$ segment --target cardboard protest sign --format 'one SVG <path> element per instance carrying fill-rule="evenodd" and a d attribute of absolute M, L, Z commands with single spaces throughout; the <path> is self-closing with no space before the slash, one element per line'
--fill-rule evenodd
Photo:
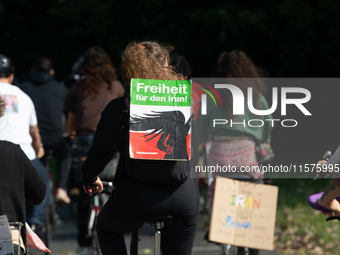
<path fill-rule="evenodd" d="M 243 182 L 221 177 L 216 179 L 216 185 L 211 223 L 209 235 L 209 239 L 216 242 L 258 249 L 270 250 L 274 250 L 274 233 L 276 214 L 278 190 L 277 186 L 257 184 L 248 182 Z"/>
<path fill-rule="evenodd" d="M 190 160 L 191 122 L 191 82 L 188 80 L 159 80 L 131 79 L 130 98 L 130 142 L 129 149 L 131 158 L 140 159 Z"/>

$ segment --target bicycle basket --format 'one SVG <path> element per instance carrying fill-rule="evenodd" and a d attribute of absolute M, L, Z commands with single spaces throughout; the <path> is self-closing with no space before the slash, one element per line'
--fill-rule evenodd
<path fill-rule="evenodd" d="M 0 218 L 0 255 L 13 254 L 15 255 L 20 254 L 20 247 L 22 244 L 22 239 L 20 234 L 21 232 L 22 223 L 20 222 L 11 222 L 9 223 L 6 215 L 1 215 Z M 15 245 L 17 249 L 14 249 L 13 245 Z"/>

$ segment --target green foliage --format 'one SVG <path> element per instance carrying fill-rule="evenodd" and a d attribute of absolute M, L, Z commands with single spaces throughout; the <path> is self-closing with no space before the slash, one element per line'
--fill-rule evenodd
<path fill-rule="evenodd" d="M 216 61 L 221 52 L 233 49 L 240 49 L 246 51 L 258 65 L 268 70 L 272 77 L 337 76 L 339 65 L 339 53 L 336 48 L 340 38 L 338 33 L 339 21 L 337 11 L 340 7 L 340 3 L 328 0 L 324 1 L 299 1 L 295 0 L 281 1 L 261 1 L 262 5 L 249 1 L 231 1 L 217 2 L 212 6 L 202 1 L 129 1 L 89 0 L 85 1 L 73 0 L 33 0 L 29 1 L 19 0 L 1 0 L 0 5 L 0 20 L 1 52 L 13 58 L 19 76 L 23 77 L 35 57 L 39 55 L 48 55 L 54 60 L 58 79 L 64 79 L 69 72 L 73 62 L 90 46 L 99 45 L 103 47 L 112 55 L 115 66 L 119 66 L 121 53 L 129 41 L 151 39 L 172 44 L 178 48 L 178 54 L 186 56 L 193 67 L 193 76 L 200 77 L 217 76 Z"/>
<path fill-rule="evenodd" d="M 326 217 L 320 212 L 313 210 L 308 204 L 307 200 L 309 196 L 315 193 L 322 192 L 326 187 L 329 180 L 321 180 L 313 181 L 309 179 L 282 179 L 274 181 L 274 185 L 279 186 L 279 192 L 277 213 L 276 220 L 276 246 L 278 250 L 283 251 L 288 254 L 337 254 L 337 241 L 340 237 L 339 224 L 337 221 L 325 222 Z"/>
<path fill-rule="evenodd" d="M 274 179 L 272 184 L 279 187 L 279 189 L 276 218 L 275 239 L 275 250 L 288 254 L 338 254 L 337 240 L 340 238 L 339 221 L 326 222 L 325 220 L 327 217 L 320 212 L 311 208 L 308 203 L 308 198 L 310 195 L 324 191 L 328 183 L 329 179 L 319 179 L 316 181 L 309 179 Z M 199 223 L 199 228 L 209 228 L 210 216 L 206 212 L 200 214 Z M 206 197 L 207 190 L 201 187 L 200 195 Z"/>

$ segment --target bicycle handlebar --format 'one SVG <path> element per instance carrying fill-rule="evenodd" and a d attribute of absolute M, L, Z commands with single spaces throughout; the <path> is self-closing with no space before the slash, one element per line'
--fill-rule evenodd
<path fill-rule="evenodd" d="M 323 154 L 323 159 L 327 161 L 331 158 L 332 154 L 331 151 L 326 151 L 324 155 Z M 320 172 L 320 173 L 318 172 L 315 176 L 313 180 L 315 180 L 320 177 L 325 177 L 327 176 L 327 172 Z"/>
<path fill-rule="evenodd" d="M 93 195 L 99 195 L 104 194 L 111 195 L 113 190 L 116 188 L 114 187 L 112 182 L 110 182 L 102 181 L 103 186 L 104 188 L 102 192 L 101 193 L 97 193 Z"/>

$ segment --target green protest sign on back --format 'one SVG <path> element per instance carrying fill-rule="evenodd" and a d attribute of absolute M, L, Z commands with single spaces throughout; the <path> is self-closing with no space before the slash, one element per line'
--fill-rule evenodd
<path fill-rule="evenodd" d="M 131 158 L 140 159 L 175 160 L 182 160 L 186 161 L 190 159 L 191 151 L 191 123 L 193 118 L 191 104 L 191 84 L 190 80 L 160 80 L 138 79 L 131 79 L 130 98 L 130 111 L 129 139 L 130 143 L 129 148 L 129 154 Z"/>
<path fill-rule="evenodd" d="M 136 105 L 151 105 L 174 106 L 191 106 L 191 80 L 161 80 L 139 79 L 131 79 L 130 98 L 130 103 Z"/>

